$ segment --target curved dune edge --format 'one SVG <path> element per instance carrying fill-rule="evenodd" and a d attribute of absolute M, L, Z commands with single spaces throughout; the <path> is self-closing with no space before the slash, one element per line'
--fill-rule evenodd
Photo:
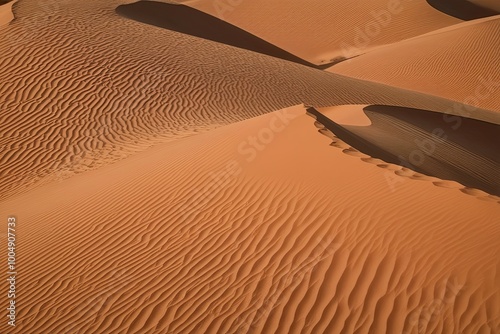
<path fill-rule="evenodd" d="M 369 105 L 343 105 L 339 106 L 316 108 L 320 112 L 324 115 L 328 115 L 329 119 L 343 126 L 349 125 L 354 126 L 368 126 L 372 125 L 372 121 L 366 114 L 363 109 Z M 310 113 L 307 114 L 314 117 L 314 115 Z"/>
<path fill-rule="evenodd" d="M 472 106 L 470 113 L 474 115 L 474 108 L 481 108 L 500 111 L 500 73 L 498 69 L 500 41 L 500 15 L 483 19 L 466 22 L 449 27 L 417 37 L 389 45 L 374 49 L 358 57 L 334 65 L 329 71 L 349 76 L 440 96 L 462 102 Z"/>
<path fill-rule="evenodd" d="M 352 3 L 344 1 L 332 1 L 324 0 L 307 3 L 299 1 L 273 1 L 259 0 L 249 1 L 175 0 L 179 2 L 218 17 L 294 54 L 315 64 L 322 64 L 334 62 L 361 54 L 368 48 L 393 43 L 461 22 L 462 21 L 435 9 L 425 1 L 397 1 L 373 0 L 357 1 L 356 10 L 352 10 Z M 158 0 L 169 3 L 171 0 Z"/>
<path fill-rule="evenodd" d="M 310 130 L 312 121 L 299 106 L 234 124 L 207 133 L 165 144 L 122 161 L 0 203 L 0 211 L 15 213 L 19 222 L 18 239 L 23 241 L 18 256 L 24 284 L 18 295 L 19 308 L 17 329 L 23 333 L 62 333 L 79 331 L 93 333 L 296 333 L 321 333 L 356 332 L 361 333 L 444 332 L 470 332 L 493 331 L 500 325 L 499 313 L 500 231 L 496 217 L 500 214 L 500 206 L 421 182 L 400 182 L 392 190 L 382 169 L 365 164 L 325 145 L 325 138 Z M 263 147 L 251 149 L 249 137 L 264 138 Z M 0 331 L 6 332 L 5 322 L 0 322 Z M 5 304 L 6 295 L 2 293 L 0 301 Z"/>
<path fill-rule="evenodd" d="M 152 1 L 140 1 L 133 3 L 119 6 L 115 9 L 118 14 L 133 20 L 189 35 L 248 50 L 315 68 L 322 69 L 329 67 L 332 64 L 324 64 L 320 66 L 310 63 L 248 32 L 209 14 L 203 12 L 191 7 L 176 3 Z"/>
<path fill-rule="evenodd" d="M 0 1 L 0 27 L 7 24 L 14 19 L 14 15 L 12 11 L 12 6 L 19 0 L 12 0 L 12 1 L 2 4 L 2 1 Z"/>
<path fill-rule="evenodd" d="M 457 189 L 485 200 L 500 201 L 500 184 L 497 176 L 500 164 L 495 146 L 500 126 L 457 117 L 449 118 L 445 115 L 391 106 L 353 106 L 349 105 L 317 110 L 311 107 L 306 112 L 315 119 L 320 132 L 333 140 L 331 145 L 342 149 L 344 153 L 358 157 L 363 161 L 372 163 L 382 168 L 388 169 L 396 175 L 433 182 L 434 185 Z M 361 111 L 373 122 L 369 125 L 353 124 L 345 119 L 344 112 L 356 108 Z M 359 116 L 354 114 L 353 118 L 359 121 Z M 341 114 L 340 124 L 337 114 Z"/>

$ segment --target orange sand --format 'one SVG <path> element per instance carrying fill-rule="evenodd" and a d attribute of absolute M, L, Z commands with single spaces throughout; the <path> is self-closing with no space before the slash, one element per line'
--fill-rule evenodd
<path fill-rule="evenodd" d="M 497 151 L 500 122 L 500 89 L 491 83 L 499 81 L 499 16 L 461 21 L 467 11 L 455 3 L 450 15 L 423 1 L 402 1 L 397 9 L 385 1 L 279 1 L 179 0 L 181 17 L 164 15 L 174 1 L 162 0 L 163 6 L 117 0 L 57 1 L 22 0 L 0 6 L 0 248 L 7 252 L 7 217 L 16 216 L 17 259 L 16 328 L 0 320 L 0 334 L 135 333 L 500 333 L 500 188 L 500 158 Z M 213 31 L 193 32 L 188 24 L 195 8 L 224 20 Z M 250 43 L 241 45 L 216 38 L 244 29 Z M 6 283 L 0 287 L 0 306 L 6 308 L 9 302 Z M 494 0 L 470 0 L 490 10 L 499 10 Z M 375 15 L 392 9 L 389 17 Z M 198 21 L 194 27 L 210 28 Z M 418 164 L 411 156 L 424 157 Z M 336 63 L 327 70 L 321 65 Z"/>

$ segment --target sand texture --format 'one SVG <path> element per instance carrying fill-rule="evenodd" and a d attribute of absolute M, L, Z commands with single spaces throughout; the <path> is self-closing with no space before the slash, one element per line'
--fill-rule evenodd
<path fill-rule="evenodd" d="M 409 89 L 460 101 L 473 106 L 500 111 L 500 74 L 498 61 L 500 54 L 500 15 L 470 22 L 470 21 L 418 37 L 379 48 L 358 57 L 331 67 L 330 71 L 350 76 L 402 87 Z"/>
<path fill-rule="evenodd" d="M 0 247 L 7 258 L 7 217 L 16 217 L 16 327 L 9 326 L 3 310 L 0 333 L 15 334 L 354 333 L 500 333 L 500 17 L 496 0 L 311 1 L 287 0 L 266 1 L 192 0 L 181 1 L 79 0 L 48 1 L 20 0 L 0 5 Z M 9 305 L 6 283 L 0 286 L 0 307 Z"/>

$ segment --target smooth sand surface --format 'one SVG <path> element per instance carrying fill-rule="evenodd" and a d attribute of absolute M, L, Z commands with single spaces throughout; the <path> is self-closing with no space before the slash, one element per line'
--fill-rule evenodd
<path fill-rule="evenodd" d="M 379 48 L 354 59 L 333 66 L 329 70 L 333 72 L 355 77 L 397 86 L 457 100 L 473 106 L 500 111 L 500 73 L 498 63 L 500 52 L 500 15 L 489 18 L 468 22 L 415 38 Z"/>
<path fill-rule="evenodd" d="M 314 109 L 324 115 L 327 114 L 330 120 L 340 124 L 342 126 L 350 125 L 361 126 L 368 126 L 372 124 L 372 122 L 363 109 L 366 105 L 344 105 L 340 106 L 329 107 L 321 108 Z"/>
<path fill-rule="evenodd" d="M 366 49 L 377 46 L 395 42 L 460 22 L 460 20 L 435 9 L 425 1 L 399 0 L 371 0 L 339 1 L 317 0 L 311 5 L 298 1 L 270 1 L 264 0 L 242 1 L 229 1 L 185 0 L 180 2 L 199 9 L 225 20 L 313 63 L 322 64 L 355 56 L 364 53 Z"/>
<path fill-rule="evenodd" d="M 18 298 L 20 305 L 18 329 L 25 333 L 65 333 L 74 328 L 91 333 L 210 333 L 381 332 L 478 332 L 498 329 L 500 297 L 498 286 L 500 262 L 496 255 L 500 251 L 498 218 L 500 207 L 496 201 L 484 201 L 455 189 L 434 186 L 429 180 L 417 181 L 393 174 L 400 167 L 391 165 L 380 168 L 329 145 L 330 140 L 316 131 L 313 121 L 301 106 L 285 111 L 272 113 L 196 136 L 165 144 L 114 165 L 35 190 L 31 193 L 3 202 L 0 208 L 17 213 L 24 245 L 19 250 L 19 260 L 23 265 L 23 285 Z M 259 151 L 249 149 L 248 138 L 274 127 L 282 129 Z"/>
<path fill-rule="evenodd" d="M 0 26 L 7 25 L 14 17 L 12 12 L 12 8 L 13 4 L 18 0 L 15 0 L 10 2 L 4 3 L 0 0 Z"/>
<path fill-rule="evenodd" d="M 424 0 L 403 1 L 395 8 L 385 1 L 287 1 L 187 0 L 172 13 L 173 0 L 151 5 L 128 0 L 49 1 L 19 0 L 13 8 L 15 19 L 0 27 L 0 207 L 0 247 L 6 250 L 7 214 L 17 217 L 17 328 L 13 329 L 0 320 L 0 333 L 17 334 L 136 333 L 140 334 L 193 333 L 500 333 L 500 166 L 498 150 L 500 118 L 498 100 L 499 18 L 461 19 L 434 7 Z M 0 307 L 8 305 L 6 286 L 0 289 Z M 247 37 L 244 44 L 231 38 L 232 33 Z M 338 63 L 324 72 L 320 67 L 332 61 Z"/>

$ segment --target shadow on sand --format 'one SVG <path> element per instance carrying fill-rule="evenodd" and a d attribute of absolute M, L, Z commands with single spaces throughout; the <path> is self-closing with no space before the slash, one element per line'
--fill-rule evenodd
<path fill-rule="evenodd" d="M 250 33 L 220 19 L 193 8 L 184 5 L 164 3 L 152 1 L 140 1 L 135 3 L 118 6 L 116 10 L 118 14 L 133 20 L 193 36 L 217 42 L 252 51 L 319 69 L 329 68 L 332 64 L 325 64 L 319 66 L 306 61 Z"/>
<path fill-rule="evenodd" d="M 346 143 L 361 152 L 375 158 L 394 164 L 409 168 L 417 172 L 445 180 L 457 181 L 465 186 L 482 190 L 492 195 L 500 196 L 500 155 L 496 146 L 500 138 L 500 126 L 495 124 L 468 118 L 423 110 L 392 106 L 372 105 L 362 109 L 372 122 L 371 126 L 342 126 L 322 114 L 314 108 L 308 108 L 307 112 L 332 133 Z"/>
<path fill-rule="evenodd" d="M 431 6 L 440 11 L 451 16 L 464 20 L 472 20 L 500 14 L 500 13 L 490 9 L 481 7 L 466 0 L 426 0 Z"/>

